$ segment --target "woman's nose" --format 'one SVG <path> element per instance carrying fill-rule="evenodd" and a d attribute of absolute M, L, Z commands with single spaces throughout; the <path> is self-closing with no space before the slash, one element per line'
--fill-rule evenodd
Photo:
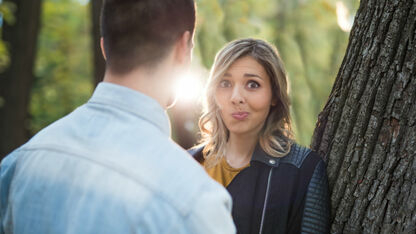
<path fill-rule="evenodd" d="M 242 92 L 239 87 L 234 87 L 233 91 L 232 89 L 231 102 L 234 104 L 243 104 L 244 102 L 244 98 Z"/>

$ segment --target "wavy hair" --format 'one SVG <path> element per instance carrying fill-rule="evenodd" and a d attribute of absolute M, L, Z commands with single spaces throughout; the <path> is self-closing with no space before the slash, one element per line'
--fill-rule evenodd
<path fill-rule="evenodd" d="M 229 136 L 229 132 L 222 119 L 214 97 L 219 80 L 232 64 L 240 58 L 247 56 L 254 58 L 257 62 L 263 66 L 271 80 L 273 100 L 277 100 L 276 105 L 271 106 L 270 111 L 260 132 L 258 142 L 263 150 L 268 154 L 274 157 L 282 157 L 289 153 L 293 140 L 293 133 L 291 128 L 289 91 L 287 77 L 283 63 L 276 48 L 272 45 L 263 40 L 247 38 L 233 41 L 223 47 L 217 54 L 213 65 L 211 69 L 205 92 L 204 105 L 202 116 L 199 120 L 199 126 L 201 134 L 200 146 L 204 146 L 203 153 L 205 161 L 204 166 L 208 168 L 215 166 L 226 153 L 226 146 Z"/>

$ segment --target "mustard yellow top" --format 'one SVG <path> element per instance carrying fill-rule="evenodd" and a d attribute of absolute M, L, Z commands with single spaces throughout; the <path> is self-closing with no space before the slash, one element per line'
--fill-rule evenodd
<path fill-rule="evenodd" d="M 244 169 L 249 166 L 249 164 L 243 167 L 239 168 L 234 168 L 230 166 L 227 162 L 225 158 L 222 158 L 220 162 L 218 164 L 211 168 L 207 169 L 206 170 L 210 177 L 212 178 L 225 187 L 227 187 L 238 173 Z"/>

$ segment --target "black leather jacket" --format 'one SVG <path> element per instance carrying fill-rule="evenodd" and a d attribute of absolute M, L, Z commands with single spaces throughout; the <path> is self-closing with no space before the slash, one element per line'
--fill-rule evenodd
<path fill-rule="evenodd" d="M 232 215 L 239 234 L 296 233 L 329 233 L 329 220 L 330 216 L 328 186 L 325 164 L 318 154 L 304 147 L 294 144 L 289 154 L 281 158 L 272 157 L 263 151 L 258 145 L 254 152 L 249 166 L 240 172 L 227 187 L 233 199 Z M 189 151 L 199 163 L 203 161 L 202 151 L 203 147 L 189 150 Z"/>

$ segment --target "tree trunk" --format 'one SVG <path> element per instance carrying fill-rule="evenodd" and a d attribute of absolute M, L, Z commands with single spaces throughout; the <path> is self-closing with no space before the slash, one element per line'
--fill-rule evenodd
<path fill-rule="evenodd" d="M 416 233 L 416 227 L 416 78 L 416 0 L 395 1 L 391 0 L 362 0 L 351 33 L 347 51 L 326 106 L 319 115 L 311 146 L 322 155 L 327 162 L 327 168 L 331 193 L 332 221 L 331 233 Z"/>
<path fill-rule="evenodd" d="M 91 2 L 91 6 L 92 28 L 92 37 L 93 41 L 92 44 L 93 48 L 94 68 L 94 82 L 95 86 L 100 82 L 101 82 L 104 76 L 105 68 L 105 61 L 102 54 L 100 46 L 100 40 L 101 36 L 100 31 L 100 19 L 102 3 L 102 0 L 92 0 Z"/>
<path fill-rule="evenodd" d="M 27 140 L 29 136 L 28 124 L 28 106 L 32 83 L 34 79 L 33 71 L 36 51 L 40 20 L 41 0 L 14 0 L 13 2 L 17 8 L 15 15 L 16 22 L 11 26 L 6 22 L 3 29 L 3 40 L 7 43 L 10 54 L 10 64 L 0 76 L 0 149 L 0 159 Z"/>

